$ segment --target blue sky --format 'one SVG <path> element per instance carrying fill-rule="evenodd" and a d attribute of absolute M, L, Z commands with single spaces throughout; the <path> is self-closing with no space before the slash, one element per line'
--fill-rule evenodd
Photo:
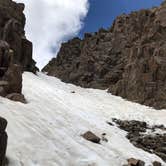
<path fill-rule="evenodd" d="M 136 10 L 148 8 L 155 6 L 157 6 L 161 4 L 162 0 L 90 0 L 90 8 L 87 17 L 86 17 L 84 22 L 84 26 L 79 35 L 81 37 L 86 32 L 93 32 L 97 31 L 100 27 L 104 27 L 105 28 L 110 27 L 110 26 L 115 18 L 119 15 L 123 13 L 129 13 Z"/>

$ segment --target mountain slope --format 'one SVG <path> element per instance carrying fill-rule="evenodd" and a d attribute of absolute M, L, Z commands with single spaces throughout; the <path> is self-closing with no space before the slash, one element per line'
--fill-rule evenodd
<path fill-rule="evenodd" d="M 119 97 L 115 97 L 103 90 L 87 89 L 81 88 L 70 84 L 66 84 L 55 78 L 38 73 L 38 76 L 27 72 L 23 76 L 23 94 L 27 97 L 28 104 L 17 103 L 8 100 L 4 98 L 0 98 L 0 115 L 7 119 L 9 124 L 7 129 L 9 137 L 7 156 L 9 159 L 9 165 L 14 166 L 111 166 L 120 166 L 126 163 L 126 159 L 133 157 L 144 160 L 148 166 L 155 160 L 161 161 L 162 162 L 160 158 L 135 147 L 126 139 L 126 133 L 117 127 L 108 125 L 106 122 L 111 120 L 111 118 L 118 118 L 124 120 L 140 120 L 145 121 L 152 125 L 157 124 L 162 124 L 166 125 L 166 110 L 161 110 L 157 111 L 153 109 L 123 100 Z M 101 144 L 96 144 L 89 142 L 81 137 L 82 134 L 89 130 L 93 132 L 98 136 L 101 137 L 102 133 L 106 133 L 107 142 L 102 141 Z M 75 91 L 75 93 L 70 92 Z"/>
<path fill-rule="evenodd" d="M 123 14 L 117 17 L 111 27 L 107 30 L 101 29 L 97 32 L 89 34 L 85 34 L 85 38 L 81 39 L 75 38 L 65 43 L 63 43 L 57 57 L 52 59 L 42 70 L 49 75 L 57 77 L 63 81 L 72 83 L 83 87 L 104 89 L 108 89 L 113 94 L 138 103 L 153 107 L 157 109 L 166 109 L 166 89 L 165 85 L 166 81 L 166 48 L 166 3 L 164 2 L 158 7 L 150 9 L 145 9 L 127 14 Z"/>

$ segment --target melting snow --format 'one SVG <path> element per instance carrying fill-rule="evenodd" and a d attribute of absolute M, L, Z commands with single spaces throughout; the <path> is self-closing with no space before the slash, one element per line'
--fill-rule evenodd
<path fill-rule="evenodd" d="M 138 120 L 145 121 L 151 125 L 157 125 L 162 124 L 166 125 L 166 110 L 156 110 L 130 102 L 124 100 L 119 97 L 114 96 L 102 90 L 88 89 L 81 88 L 70 84 L 66 84 L 60 81 L 59 79 L 47 76 L 41 73 L 37 76 L 31 73 L 26 72 L 23 76 L 23 92 L 29 104 L 16 103 L 4 98 L 0 98 L 0 116 L 5 117 L 8 121 L 8 126 L 7 130 L 9 137 L 7 155 L 10 161 L 10 166 L 111 166 L 121 166 L 126 163 L 126 159 L 133 157 L 145 161 L 147 166 L 152 165 L 152 162 L 156 160 L 162 162 L 160 158 L 155 155 L 146 152 L 133 146 L 125 136 L 126 132 L 121 130 L 115 126 L 111 126 L 106 123 L 107 121 L 111 121 L 111 118 L 115 118 L 123 120 Z M 101 142 L 101 144 L 95 144 L 88 141 L 79 136 L 89 130 L 101 137 L 102 133 L 106 133 L 107 142 Z M 75 91 L 75 93 L 70 92 Z"/>

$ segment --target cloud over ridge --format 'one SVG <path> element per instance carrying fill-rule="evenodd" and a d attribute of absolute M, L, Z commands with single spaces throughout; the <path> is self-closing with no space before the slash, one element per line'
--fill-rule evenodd
<path fill-rule="evenodd" d="M 25 11 L 27 21 L 26 22 L 26 34 L 28 38 L 29 39 L 33 42 L 34 50 L 33 52 L 34 58 L 37 62 L 38 67 L 41 68 L 48 63 L 49 60 L 54 56 L 55 56 L 60 46 L 60 43 L 65 40 L 65 39 L 73 36 L 77 34 L 81 28 L 83 24 L 83 20 L 86 16 L 88 11 L 88 0 L 16 0 L 17 2 L 21 2 L 25 3 L 26 6 Z M 54 50 L 54 54 L 53 52 L 52 50 Z"/>

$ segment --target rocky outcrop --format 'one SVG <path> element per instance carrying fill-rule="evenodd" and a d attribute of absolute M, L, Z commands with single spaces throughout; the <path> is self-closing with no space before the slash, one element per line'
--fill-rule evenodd
<path fill-rule="evenodd" d="M 128 132 L 127 135 L 127 137 L 133 145 L 146 151 L 150 153 L 156 154 L 158 156 L 164 161 L 166 162 L 166 131 L 166 127 L 162 125 L 156 126 L 151 126 L 144 122 L 132 120 L 133 121 L 124 121 L 116 119 L 113 119 L 113 123 L 114 121 L 118 126 L 120 128 Z"/>
<path fill-rule="evenodd" d="M 4 96 L 4 97 L 9 94 L 18 93 L 16 94 L 21 94 L 22 88 L 22 72 L 25 71 L 36 72 L 37 68 L 35 66 L 35 62 L 32 58 L 32 43 L 28 40 L 26 39 L 24 30 L 25 22 L 25 16 L 23 13 L 24 8 L 24 4 L 20 3 L 16 3 L 11 0 L 1 0 L 0 3 L 0 96 Z"/>
<path fill-rule="evenodd" d="M 166 3 L 164 2 L 161 6 L 147 10 L 141 10 L 137 12 L 133 12 L 128 15 L 124 14 L 118 17 L 114 22 L 111 28 L 107 29 L 101 29 L 97 32 L 92 34 L 87 33 L 83 40 L 75 38 L 66 43 L 63 43 L 57 57 L 52 59 L 47 66 L 44 67 L 43 71 L 48 73 L 48 75 L 59 77 L 63 82 L 68 82 L 85 87 L 104 89 L 109 89 L 108 91 L 115 95 L 120 96 L 129 100 L 153 107 L 157 109 L 166 108 L 166 33 Z"/>
<path fill-rule="evenodd" d="M 12 59 L 12 63 L 20 65 L 23 67 L 23 70 L 34 72 L 36 71 L 35 63 L 33 59 L 32 58 L 32 43 L 28 40 L 26 39 L 25 34 L 24 28 L 25 24 L 25 16 L 23 13 L 24 8 L 24 4 L 20 3 L 16 3 L 11 0 L 1 0 L 0 3 L 0 38 L 1 42 L 0 47 L 2 51 L 0 61 L 1 61 L 1 65 L 5 65 L 2 63 L 9 63 L 10 59 Z M 5 59 L 9 60 L 7 61 L 3 60 L 5 56 L 9 57 Z M 4 49 L 6 53 L 2 53 Z"/>
<path fill-rule="evenodd" d="M 7 141 L 8 137 L 6 132 L 5 131 L 5 130 L 7 126 L 7 122 L 4 118 L 0 117 L 0 166 L 5 166 L 5 158 L 7 145 Z"/>

